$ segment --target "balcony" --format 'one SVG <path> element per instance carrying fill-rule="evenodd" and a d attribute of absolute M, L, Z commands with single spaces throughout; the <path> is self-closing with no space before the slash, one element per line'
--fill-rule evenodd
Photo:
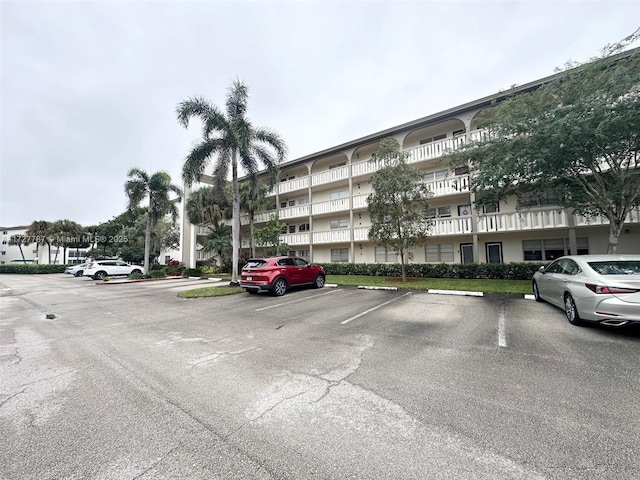
<path fill-rule="evenodd" d="M 450 195 L 469 192 L 470 188 L 470 183 L 468 174 L 463 176 L 452 177 L 437 181 L 425 183 L 426 185 L 433 194 L 434 197 Z"/>
<path fill-rule="evenodd" d="M 304 233 L 286 234 L 281 235 L 280 238 L 281 241 L 291 246 L 308 245 L 310 244 L 310 235 L 309 231 Z"/>
<path fill-rule="evenodd" d="M 310 206 L 309 204 L 298 205 L 298 206 L 283 208 L 278 211 L 279 219 L 284 220 L 293 218 L 309 216 Z"/>
<path fill-rule="evenodd" d="M 345 180 L 349 178 L 349 166 L 342 166 L 336 168 L 330 169 L 325 171 L 312 174 L 312 178 L 311 182 L 312 186 L 316 186 L 324 184 L 331 183 L 342 180 Z"/>
<path fill-rule="evenodd" d="M 473 225 L 471 217 L 454 217 L 456 218 L 433 219 L 433 224 L 430 229 L 430 234 L 433 236 L 460 235 L 473 233 Z"/>
<path fill-rule="evenodd" d="M 315 215 L 325 214 L 343 211 L 348 211 L 350 208 L 350 203 L 349 198 L 341 198 L 339 199 L 331 200 L 323 202 L 312 203 L 311 207 L 312 214 Z"/>
<path fill-rule="evenodd" d="M 333 243 L 338 243 L 349 242 L 350 240 L 351 229 L 346 228 L 344 229 L 339 229 L 324 231 L 312 232 L 313 244 Z"/>
<path fill-rule="evenodd" d="M 531 230 L 553 228 L 561 228 L 569 226 L 567 214 L 564 210 L 557 208 L 538 210 L 531 210 L 519 212 L 489 214 L 478 218 L 478 233 L 501 232 Z"/>
<path fill-rule="evenodd" d="M 575 221 L 575 225 L 578 226 L 609 225 L 609 220 L 605 217 L 587 217 L 580 215 L 576 214 L 574 215 Z M 625 220 L 625 223 L 640 223 L 640 207 L 637 207 L 629 211 Z"/>

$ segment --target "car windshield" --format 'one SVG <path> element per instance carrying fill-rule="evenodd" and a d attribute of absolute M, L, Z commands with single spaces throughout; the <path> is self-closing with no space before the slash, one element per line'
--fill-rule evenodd
<path fill-rule="evenodd" d="M 591 268 L 598 273 L 604 275 L 640 275 L 640 261 L 633 261 L 618 260 L 614 261 L 608 261 L 590 262 L 588 263 Z"/>
<path fill-rule="evenodd" d="M 257 259 L 253 259 L 248 261 L 244 268 L 258 268 L 262 267 L 266 265 L 266 260 Z"/>

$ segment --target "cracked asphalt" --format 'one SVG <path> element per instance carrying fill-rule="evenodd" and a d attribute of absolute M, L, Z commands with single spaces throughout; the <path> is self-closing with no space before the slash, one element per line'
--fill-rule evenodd
<path fill-rule="evenodd" d="M 195 280 L 96 286 L 91 280 L 61 275 L 0 275 L 0 478 L 5 479 L 628 479 L 640 478 L 640 336 L 638 329 L 582 328 L 571 326 L 555 307 L 509 296 L 463 297 L 343 288 L 293 291 L 278 299 L 265 294 L 184 300 L 176 297 L 178 290 L 203 286 Z"/>

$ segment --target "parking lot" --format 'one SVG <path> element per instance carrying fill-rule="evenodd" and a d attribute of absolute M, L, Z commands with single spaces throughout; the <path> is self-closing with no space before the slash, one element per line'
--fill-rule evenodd
<path fill-rule="evenodd" d="M 421 292 L 363 290 L 352 288 L 299 289 L 277 298 L 264 294 L 192 299 L 177 298 L 178 290 L 203 286 L 201 281 L 177 280 L 101 286 L 90 280 L 61 275 L 1 276 L 0 436 L 11 439 L 0 455 L 0 469 L 7 478 L 555 478 L 639 478 L 637 453 L 640 446 L 640 334 L 638 330 L 570 326 L 559 309 L 518 297 L 489 295 L 482 297 L 435 295 Z"/>

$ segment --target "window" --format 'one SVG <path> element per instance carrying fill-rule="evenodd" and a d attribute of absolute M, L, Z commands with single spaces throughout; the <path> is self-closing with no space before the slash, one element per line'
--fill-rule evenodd
<path fill-rule="evenodd" d="M 551 193 L 547 193 L 547 194 L 527 196 L 518 200 L 521 206 L 530 208 L 533 207 L 539 207 L 551 205 L 560 205 L 560 200 L 558 196 Z"/>
<path fill-rule="evenodd" d="M 331 251 L 331 262 L 337 263 L 341 262 L 342 263 L 348 262 L 348 248 L 332 248 Z"/>
<path fill-rule="evenodd" d="M 423 176 L 425 182 L 431 182 L 445 179 L 446 178 L 448 174 L 448 170 L 438 170 L 440 171 L 431 172 L 424 174 L 424 178 Z"/>
<path fill-rule="evenodd" d="M 488 204 L 483 206 L 483 213 L 487 214 L 488 213 L 498 213 L 499 211 L 499 204 L 497 203 L 491 203 L 493 204 Z"/>
<path fill-rule="evenodd" d="M 1 253 L 0 251 L 1 255 L 6 255 L 6 251 L 1 251 Z"/>
<path fill-rule="evenodd" d="M 523 257 L 525 261 L 546 260 L 553 260 L 564 255 L 568 255 L 570 250 L 569 238 L 563 239 L 524 240 L 523 241 Z M 581 237 L 576 239 L 577 255 L 589 254 L 587 237 Z"/>
<path fill-rule="evenodd" d="M 306 231 L 310 231 L 310 228 L 308 223 L 304 224 L 300 224 L 298 227 L 298 230 L 301 232 Z"/>
<path fill-rule="evenodd" d="M 454 174 L 457 176 L 464 175 L 469 173 L 469 168 L 467 165 L 463 165 L 463 166 L 456 167 L 454 170 Z"/>
<path fill-rule="evenodd" d="M 289 225 L 288 228 L 288 232 L 290 233 L 294 233 L 296 232 L 296 228 L 295 225 Z"/>
<path fill-rule="evenodd" d="M 341 219 L 339 220 L 331 220 L 330 223 L 330 229 L 347 228 L 348 226 L 348 220 L 346 219 Z"/>
<path fill-rule="evenodd" d="M 441 206 L 443 207 L 431 208 L 427 209 L 426 216 L 428 218 L 442 218 L 451 217 L 451 206 Z"/>
<path fill-rule="evenodd" d="M 281 208 L 286 208 L 287 206 L 287 202 L 281 202 L 280 207 Z"/>
<path fill-rule="evenodd" d="M 341 167 L 346 165 L 346 161 L 338 163 L 329 166 L 329 169 L 332 169 Z"/>
<path fill-rule="evenodd" d="M 467 216 L 471 215 L 471 205 L 459 205 L 458 208 L 458 216 Z"/>
<path fill-rule="evenodd" d="M 433 262 L 437 263 L 452 262 L 454 261 L 454 253 L 453 244 L 427 244 L 425 247 L 425 256 L 426 262 Z"/>
<path fill-rule="evenodd" d="M 446 134 L 441 134 L 431 137 L 420 140 L 420 145 L 421 145 L 434 142 L 435 141 L 441 140 L 446 138 Z"/>
<path fill-rule="evenodd" d="M 7 243 L 6 239 L 5 241 L 4 239 L 2 242 L 3 245 L 6 245 Z"/>
<path fill-rule="evenodd" d="M 166 255 L 164 259 L 165 266 L 171 259 L 172 258 L 168 255 Z"/>
<path fill-rule="evenodd" d="M 466 133 L 466 129 L 463 129 L 459 130 L 453 131 L 453 135 L 454 137 L 458 135 L 462 135 Z"/>
<path fill-rule="evenodd" d="M 293 256 L 297 255 L 296 254 L 295 250 L 292 250 L 288 252 L 288 255 L 293 257 Z M 294 263 L 297 264 L 297 260 L 295 260 Z"/>
<path fill-rule="evenodd" d="M 298 252 L 298 256 L 308 261 L 310 257 L 309 250 L 299 250 Z"/>
<path fill-rule="evenodd" d="M 397 262 L 397 254 L 394 249 L 389 249 L 385 247 L 375 247 L 375 261 L 378 263 L 393 262 Z"/>
<path fill-rule="evenodd" d="M 342 191 L 331 192 L 330 195 L 330 200 L 336 200 L 338 199 L 345 198 L 349 195 L 348 194 L 347 190 L 340 190 Z"/>
<path fill-rule="evenodd" d="M 295 266 L 295 264 L 292 258 L 284 258 L 279 260 L 278 259 L 277 264 L 279 266 Z"/>
<path fill-rule="evenodd" d="M 288 206 L 291 207 L 295 206 L 296 203 L 295 200 L 292 200 L 288 202 Z"/>
<path fill-rule="evenodd" d="M 309 198 L 307 197 L 302 198 L 298 199 L 298 205 L 302 205 L 310 203 L 309 202 Z"/>

